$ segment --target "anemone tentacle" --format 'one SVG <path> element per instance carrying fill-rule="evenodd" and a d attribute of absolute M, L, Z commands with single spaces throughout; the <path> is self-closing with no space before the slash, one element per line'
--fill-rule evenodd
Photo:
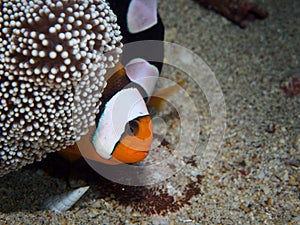
<path fill-rule="evenodd" d="M 59 150 L 71 145 L 78 141 L 82 135 L 86 134 L 89 126 L 95 125 L 95 117 L 99 109 L 101 93 L 105 85 L 104 75 L 107 69 L 113 67 L 118 61 L 122 51 L 121 34 L 116 17 L 105 1 L 101 0 L 33 0 L 29 1 L 17 0 L 2 0 L 0 4 L 0 123 L 0 176 L 34 161 L 42 159 L 47 153 Z"/>

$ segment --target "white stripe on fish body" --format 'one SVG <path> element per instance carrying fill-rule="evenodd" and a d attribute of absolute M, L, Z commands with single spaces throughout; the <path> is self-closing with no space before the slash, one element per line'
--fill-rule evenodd
<path fill-rule="evenodd" d="M 110 159 L 115 146 L 121 138 L 121 137 L 125 130 L 126 124 L 131 121 L 135 119 L 140 117 L 149 115 L 149 113 L 143 98 L 139 91 L 135 88 L 127 88 L 119 91 L 106 103 L 105 108 L 100 118 L 96 129 L 94 134 L 92 138 L 92 142 L 95 148 L 97 153 L 102 157 L 106 159 Z"/>
<path fill-rule="evenodd" d="M 158 21 L 157 16 L 157 0 L 132 0 L 129 5 L 127 15 L 127 26 L 130 33 L 138 33 L 148 29 L 155 25 Z"/>
<path fill-rule="evenodd" d="M 141 86 L 145 91 L 147 95 L 147 98 L 151 96 L 153 92 L 159 76 L 159 72 L 158 69 L 147 61 L 141 58 L 135 58 L 130 61 L 130 62 L 126 64 L 125 68 L 126 74 L 130 80 L 130 81 L 135 83 Z"/>
<path fill-rule="evenodd" d="M 86 187 L 81 187 L 71 191 L 55 196 L 53 196 L 49 198 L 45 201 L 45 208 L 49 209 L 55 212 L 60 213 L 69 209 L 84 195 L 89 188 L 89 186 L 84 186 Z"/>

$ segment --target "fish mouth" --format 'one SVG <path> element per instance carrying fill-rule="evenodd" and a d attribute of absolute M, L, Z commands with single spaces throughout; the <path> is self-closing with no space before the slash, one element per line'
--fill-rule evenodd
<path fill-rule="evenodd" d="M 149 153 L 149 151 L 136 151 L 136 155 L 139 155 L 147 157 Z"/>
<path fill-rule="evenodd" d="M 138 160 L 136 160 L 129 162 L 123 162 L 129 164 L 134 164 L 142 162 L 144 159 L 145 161 L 145 158 L 149 155 L 149 151 L 136 151 L 135 156 L 135 158 L 138 158 Z"/>
<path fill-rule="evenodd" d="M 112 154 L 112 157 L 117 160 L 121 162 L 122 163 L 127 163 L 129 164 L 141 162 L 143 160 L 149 155 L 149 151 L 144 151 L 134 150 L 136 151 L 131 151 L 130 157 L 121 157 L 123 156 L 119 157 L 118 155 Z"/>

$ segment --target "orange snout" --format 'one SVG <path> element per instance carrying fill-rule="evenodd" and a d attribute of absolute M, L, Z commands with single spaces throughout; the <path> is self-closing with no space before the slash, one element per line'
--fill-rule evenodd
<path fill-rule="evenodd" d="M 151 146 L 153 137 L 152 130 L 152 124 L 150 116 L 146 116 L 130 121 L 126 129 L 124 134 L 121 139 L 117 144 L 112 154 L 112 157 L 124 163 L 135 163 L 143 160 L 147 156 Z"/>

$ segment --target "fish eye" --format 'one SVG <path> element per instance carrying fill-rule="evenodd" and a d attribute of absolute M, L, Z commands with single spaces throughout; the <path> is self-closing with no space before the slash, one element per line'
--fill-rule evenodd
<path fill-rule="evenodd" d="M 135 136 L 137 133 L 139 129 L 139 124 L 137 120 L 133 120 L 131 121 L 130 121 L 126 124 L 125 131 L 126 134 L 131 136 Z"/>

